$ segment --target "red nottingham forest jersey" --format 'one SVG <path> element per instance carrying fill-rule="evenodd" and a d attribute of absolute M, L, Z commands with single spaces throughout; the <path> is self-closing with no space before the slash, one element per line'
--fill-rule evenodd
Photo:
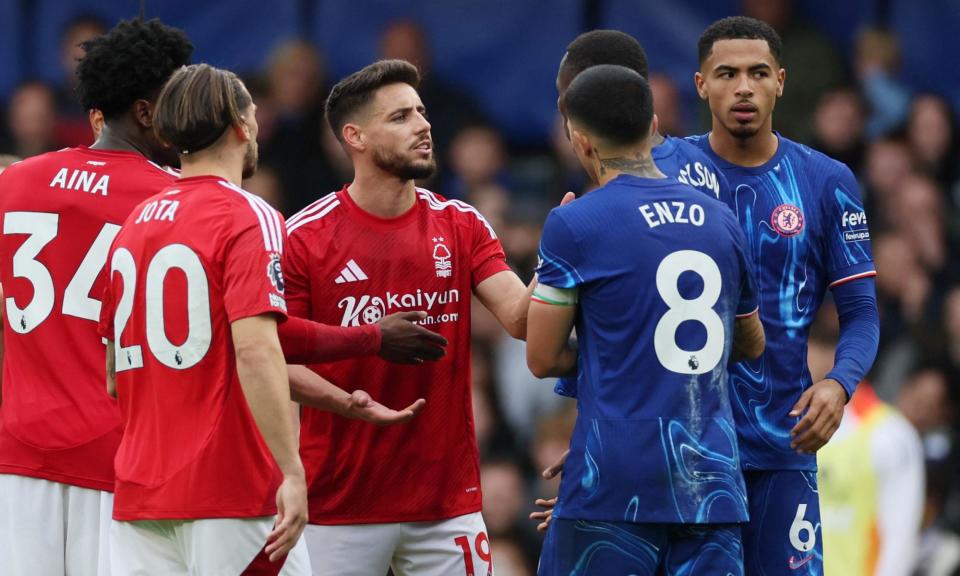
<path fill-rule="evenodd" d="M 108 282 L 100 324 L 101 333 L 115 342 L 118 397 L 125 426 L 116 460 L 115 520 L 257 517 L 275 514 L 275 495 L 281 476 L 249 410 L 238 376 L 230 326 L 233 321 L 269 312 L 286 317 L 280 266 L 284 236 L 281 216 L 263 201 L 219 177 L 183 178 L 134 209 L 111 248 Z"/>
<path fill-rule="evenodd" d="M 301 455 L 307 472 L 311 524 L 339 524 L 437 520 L 481 510 L 478 449 L 473 424 L 470 385 L 470 302 L 473 289 L 489 276 L 508 269 L 502 248 L 492 228 L 473 207 L 418 188 L 416 203 L 408 212 L 394 219 L 380 219 L 358 208 L 345 188 L 314 203 L 289 220 L 285 269 L 290 313 L 324 323 L 347 326 L 371 323 L 393 312 L 424 310 L 429 314 L 423 324 L 449 339 L 446 357 L 417 366 L 400 366 L 373 357 L 311 366 L 323 376 L 348 391 L 363 389 L 384 405 L 400 409 L 422 397 L 427 400 L 423 411 L 407 424 L 383 427 L 309 408 L 302 410 Z"/>
<path fill-rule="evenodd" d="M 105 280 L 104 267 L 110 245 L 131 209 L 172 182 L 176 177 L 133 152 L 96 150 L 82 147 L 44 154 L 12 165 L 0 177 L 0 211 L 4 223 L 0 243 L 0 279 L 4 292 L 4 346 L 2 406 L 0 410 L 0 473 L 30 476 L 87 488 L 113 491 L 113 459 L 120 440 L 121 424 L 117 404 L 105 391 L 104 346 L 96 330 Z"/>

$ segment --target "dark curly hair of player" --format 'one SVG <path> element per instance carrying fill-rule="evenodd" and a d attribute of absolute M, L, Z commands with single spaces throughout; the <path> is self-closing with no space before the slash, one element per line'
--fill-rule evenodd
<path fill-rule="evenodd" d="M 76 91 L 84 110 L 99 109 L 107 119 L 113 118 L 129 109 L 134 102 L 140 99 L 153 100 L 175 70 L 189 63 L 193 50 L 193 45 L 183 31 L 163 24 L 159 19 L 144 20 L 140 17 L 120 22 L 107 33 L 83 43 L 85 55 L 80 61 L 77 68 L 78 83 Z"/>
<path fill-rule="evenodd" d="M 741 16 L 734 16 L 719 20 L 710 25 L 703 33 L 698 42 L 698 57 L 701 64 L 710 56 L 715 42 L 722 40 L 734 40 L 741 39 L 766 41 L 771 53 L 776 61 L 780 62 L 782 50 L 782 42 L 780 37 L 774 29 L 764 22 L 753 18 Z"/>

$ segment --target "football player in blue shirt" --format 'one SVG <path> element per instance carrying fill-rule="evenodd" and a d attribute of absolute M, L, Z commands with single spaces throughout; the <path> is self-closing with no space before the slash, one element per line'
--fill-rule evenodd
<path fill-rule="evenodd" d="M 715 163 L 729 185 L 721 197 L 737 216 L 746 238 L 746 250 L 758 282 L 760 318 L 766 330 L 767 346 L 762 358 L 731 367 L 730 385 L 750 508 L 750 523 L 743 528 L 746 573 L 760 576 L 823 574 L 815 452 L 828 441 L 840 423 L 844 405 L 875 359 L 879 332 L 874 283 L 875 271 L 864 210 L 856 180 L 845 165 L 772 131 L 772 114 L 776 100 L 783 94 L 786 73 L 780 66 L 781 40 L 771 27 L 753 18 L 733 17 L 714 22 L 699 39 L 700 70 L 695 75 L 697 91 L 712 111 L 712 132 L 692 139 Z M 806 362 L 807 333 L 828 288 L 836 302 L 841 332 L 832 371 L 823 380 L 813 383 Z"/>
<path fill-rule="evenodd" d="M 720 202 L 664 175 L 651 159 L 651 142 L 656 130 L 651 91 L 642 76 L 622 66 L 599 65 L 578 74 L 563 95 L 569 137 L 582 166 L 600 187 L 578 200 L 553 210 L 545 223 L 540 250 L 539 283 L 529 309 L 527 365 L 539 378 L 579 372 L 578 417 L 553 519 L 541 557 L 540 574 L 743 574 L 739 523 L 747 519 L 747 505 L 727 384 L 727 362 L 732 354 L 756 359 L 763 350 L 763 331 L 756 313 L 757 303 L 744 249 L 744 237 L 733 214 Z M 567 342 L 575 324 L 579 340 L 579 355 Z"/>
<path fill-rule="evenodd" d="M 556 82 L 558 93 L 558 108 L 566 125 L 567 121 L 563 96 L 574 78 L 589 67 L 602 64 L 608 64 L 624 66 L 636 72 L 646 79 L 648 75 L 648 63 L 645 51 L 636 39 L 621 31 L 605 29 L 589 31 L 580 35 L 569 44 L 559 66 Z M 727 186 L 720 173 L 698 146 L 681 138 L 662 134 L 656 130 L 651 140 L 653 160 L 661 171 L 668 176 L 693 187 L 716 198 L 721 198 L 721 191 Z M 555 390 L 559 395 L 576 398 L 576 378 L 559 378 Z"/>

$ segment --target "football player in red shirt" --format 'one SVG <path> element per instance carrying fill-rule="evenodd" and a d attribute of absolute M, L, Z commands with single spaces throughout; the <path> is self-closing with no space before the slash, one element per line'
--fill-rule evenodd
<path fill-rule="evenodd" d="M 0 240 L 0 278 L 5 294 L 4 353 L 0 431 L 0 573 L 6 576 L 87 575 L 106 574 L 99 549 L 106 545 L 114 477 L 113 460 L 121 435 L 121 418 L 115 402 L 104 393 L 103 345 L 96 329 L 104 281 L 102 272 L 111 242 L 133 207 L 177 178 L 159 166 L 177 160 L 152 134 L 151 103 L 172 71 L 188 62 L 193 47 L 183 32 L 156 21 L 134 20 L 119 23 L 107 34 L 84 44 L 86 55 L 78 65 L 78 95 L 85 108 L 102 110 L 105 122 L 94 146 L 65 149 L 20 161 L 0 175 L 0 213 L 4 224 Z"/>
<path fill-rule="evenodd" d="M 404 426 L 384 428 L 306 407 L 302 414 L 301 447 L 310 493 L 310 524 L 306 533 L 315 574 L 338 576 L 384 574 L 390 566 L 397 575 L 440 576 L 486 574 L 491 571 L 490 548 L 482 518 L 478 452 L 472 416 L 470 384 L 470 300 L 474 294 L 514 337 L 524 338 L 530 290 L 507 266 L 502 246 L 490 224 L 471 206 L 416 187 L 414 180 L 429 177 L 436 168 L 429 124 L 417 89 L 420 74 L 406 61 L 388 60 L 369 65 L 335 85 L 326 104 L 327 120 L 352 160 L 356 177 L 351 184 L 318 200 L 287 221 L 288 243 L 284 265 L 290 313 L 330 324 L 361 327 L 397 310 L 426 310 L 428 316 L 420 321 L 450 341 L 449 354 L 437 362 L 420 366 L 391 366 L 377 359 L 338 362 L 291 369 L 291 386 L 307 405 L 311 395 L 302 390 L 303 382 L 321 376 L 347 391 L 363 387 L 386 404 L 400 406 L 416 402 L 421 414 Z"/>
<path fill-rule="evenodd" d="M 115 402 L 104 393 L 103 343 L 96 331 L 107 251 L 121 223 L 135 206 L 176 179 L 176 174 L 159 166 L 178 163 L 177 157 L 153 135 L 152 104 L 170 73 L 188 62 L 193 47 L 183 32 L 151 19 L 121 22 L 109 32 L 87 43 L 78 70 L 78 92 L 97 138 L 94 145 L 62 150 L 19 162 L 0 177 L 0 212 L 4 221 L 0 242 L 0 280 L 6 290 L 4 335 L 6 346 L 0 412 L 0 575 L 62 575 L 68 566 L 73 574 L 107 574 L 106 532 L 112 508 L 113 458 L 120 440 L 120 414 Z M 290 357 L 303 359 L 377 353 L 393 361 L 430 360 L 442 355 L 440 336 L 394 315 L 367 333 L 292 322 L 284 326 L 283 347 Z M 385 423 L 401 422 L 414 414 L 387 409 L 366 398 L 366 404 L 354 402 L 353 416 L 375 415 Z"/>
<path fill-rule="evenodd" d="M 292 420 L 286 367 L 276 325 L 287 317 L 281 263 L 285 240 L 282 217 L 263 200 L 239 188 L 242 179 L 255 172 L 257 157 L 255 104 L 240 80 L 233 74 L 201 63 L 175 71 L 157 99 L 153 118 L 158 135 L 180 153 L 183 177 L 136 207 L 125 222 L 111 248 L 100 330 L 107 339 L 107 383 L 117 396 L 125 426 L 116 459 L 114 521 L 111 527 L 111 566 L 114 573 L 199 574 L 276 574 L 298 540 L 307 518 L 306 485 Z M 299 556 L 291 553 L 284 574 L 309 574 L 309 563 L 302 543 Z"/>

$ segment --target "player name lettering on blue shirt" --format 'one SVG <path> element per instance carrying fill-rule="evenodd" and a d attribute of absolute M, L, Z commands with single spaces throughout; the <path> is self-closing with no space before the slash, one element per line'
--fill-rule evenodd
<path fill-rule="evenodd" d="M 671 223 L 676 224 L 688 224 L 696 226 L 703 226 L 705 218 L 705 213 L 702 206 L 698 204 L 692 204 L 688 207 L 685 202 L 675 201 L 663 201 L 640 205 L 639 209 L 650 228 L 654 228 L 663 224 Z"/>

